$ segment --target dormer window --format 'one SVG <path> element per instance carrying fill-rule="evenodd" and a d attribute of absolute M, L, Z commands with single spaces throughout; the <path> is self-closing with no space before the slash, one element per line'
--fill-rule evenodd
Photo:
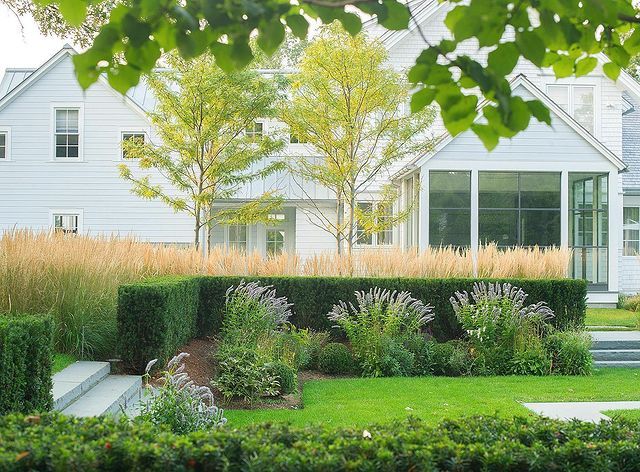
<path fill-rule="evenodd" d="M 582 126 L 593 135 L 595 127 L 595 87 L 591 85 L 560 85 L 554 84 L 547 86 L 547 94 L 555 103 L 568 113 Z"/>

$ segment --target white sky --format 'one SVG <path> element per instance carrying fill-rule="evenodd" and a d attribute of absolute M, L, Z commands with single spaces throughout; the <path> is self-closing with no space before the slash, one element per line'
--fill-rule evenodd
<path fill-rule="evenodd" d="M 13 13 L 5 6 L 0 4 L 0 78 L 4 73 L 5 68 L 28 67 L 38 67 L 62 47 L 68 41 L 55 37 L 46 37 L 41 35 L 34 21 L 29 17 L 22 17 L 19 22 Z"/>

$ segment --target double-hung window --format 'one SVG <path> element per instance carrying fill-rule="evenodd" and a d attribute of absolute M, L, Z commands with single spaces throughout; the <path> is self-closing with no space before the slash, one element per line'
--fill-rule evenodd
<path fill-rule="evenodd" d="M 228 232 L 228 245 L 230 248 L 242 251 L 246 251 L 247 247 L 247 224 L 233 224 L 229 225 Z"/>
<path fill-rule="evenodd" d="M 554 102 L 569 114 L 583 127 L 592 134 L 594 134 L 595 126 L 595 86 L 591 85 L 562 85 L 554 84 L 547 86 L 547 94 Z"/>
<path fill-rule="evenodd" d="M 375 213 L 376 223 L 381 229 L 375 232 L 368 232 L 360 222 L 357 222 L 356 231 L 356 244 L 364 246 L 385 246 L 393 244 L 393 230 L 392 226 L 393 212 L 393 208 L 388 205 L 383 205 L 382 203 L 366 202 L 357 202 L 359 210 L 363 213 Z"/>
<path fill-rule="evenodd" d="M 80 159 L 80 110 L 76 108 L 57 108 L 54 110 L 55 116 L 55 134 L 54 138 L 55 142 L 55 158 L 60 160 L 69 159 Z"/>
<path fill-rule="evenodd" d="M 623 256 L 636 256 L 640 254 L 640 207 L 624 207 L 623 212 Z"/>
<path fill-rule="evenodd" d="M 80 229 L 80 214 L 76 213 L 68 212 L 54 212 L 53 215 L 53 228 L 56 233 L 67 234 L 77 234 Z"/>
<path fill-rule="evenodd" d="M 145 142 L 145 133 L 141 132 L 131 132 L 127 131 L 122 133 L 122 158 L 125 159 L 129 158 L 126 147 L 126 142 L 134 142 L 142 144 L 146 143 Z"/>
<path fill-rule="evenodd" d="M 9 135 L 8 131 L 0 130 L 0 161 L 9 159 Z"/>

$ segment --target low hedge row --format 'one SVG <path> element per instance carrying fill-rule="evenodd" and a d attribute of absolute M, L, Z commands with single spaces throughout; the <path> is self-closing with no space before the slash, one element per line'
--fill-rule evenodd
<path fill-rule="evenodd" d="M 320 427 L 295 428 L 285 425 L 261 425 L 238 430 L 228 428 L 179 436 L 143 423 L 118 422 L 108 418 L 77 419 L 53 414 L 39 417 L 10 416 L 0 419 L 0 470 L 141 470 L 310 471 L 419 471 L 451 470 L 462 471 L 497 470 L 506 471 L 550 471 L 554 470 L 626 472 L 640 470 L 640 424 L 620 422 L 587 423 L 583 422 L 565 422 L 536 418 L 501 419 L 494 417 L 472 417 L 430 425 L 415 419 L 365 429 Z"/>
<path fill-rule="evenodd" d="M 456 291 L 471 291 L 474 283 L 481 279 L 364 278 L 350 277 L 242 277 L 194 276 L 187 277 L 164 278 L 119 288 L 118 319 L 121 344 L 121 356 L 136 369 L 142 369 L 148 360 L 158 357 L 166 359 L 187 339 L 194 330 L 200 335 L 215 333 L 220 328 L 223 316 L 226 290 L 243 279 L 247 281 L 257 280 L 275 287 L 279 296 L 286 296 L 293 305 L 292 323 L 298 327 L 316 330 L 329 330 L 332 326 L 326 315 L 339 300 L 355 302 L 354 291 L 378 287 L 411 292 L 414 297 L 433 305 L 436 316 L 429 326 L 434 336 L 441 341 L 459 338 L 461 332 L 449 300 Z M 583 325 L 586 312 L 586 284 L 583 280 L 483 279 L 484 282 L 509 282 L 520 287 L 529 294 L 529 303 L 545 301 L 557 316 L 552 321 L 559 329 Z"/>
<path fill-rule="evenodd" d="M 53 323 L 51 317 L 31 315 L 0 315 L 0 415 L 10 412 L 20 412 L 27 413 L 37 411 L 46 411 L 52 408 L 52 367 Z"/>

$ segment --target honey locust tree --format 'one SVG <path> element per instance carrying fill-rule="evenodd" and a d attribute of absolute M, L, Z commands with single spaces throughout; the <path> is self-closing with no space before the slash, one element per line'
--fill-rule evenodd
<path fill-rule="evenodd" d="M 356 223 L 367 233 L 378 232 L 388 229 L 406 216 L 406 211 L 390 216 L 388 213 L 397 197 L 395 188 L 390 183 L 380 186 L 379 182 L 388 180 L 388 171 L 394 163 L 426 151 L 431 147 L 432 142 L 427 132 L 434 119 L 434 111 L 429 107 L 413 114 L 408 113 L 405 106 L 410 98 L 409 85 L 402 75 L 388 66 L 386 49 L 378 42 L 369 41 L 363 34 L 352 36 L 336 24 L 323 29 L 313 42 L 307 47 L 298 66 L 299 71 L 291 77 L 291 99 L 285 103 L 280 117 L 290 128 L 291 132 L 313 147 L 320 159 L 310 159 L 306 156 L 291 158 L 290 167 L 301 177 L 300 190 L 308 203 L 310 220 L 335 238 L 338 252 L 344 249 L 350 254 L 357 237 Z M 312 181 L 331 190 L 337 199 L 336 215 L 333 219 L 315 205 L 315 200 L 308 194 L 304 182 Z M 366 210 L 357 203 L 368 198 L 373 189 L 378 202 Z"/>
<path fill-rule="evenodd" d="M 416 111 L 436 102 L 448 131 L 455 135 L 469 128 L 481 138 L 487 148 L 494 148 L 501 137 L 510 137 L 527 128 L 532 117 L 549 124 L 550 114 L 543 104 L 536 100 L 526 101 L 512 93 L 507 77 L 522 57 L 539 67 L 550 67 L 557 77 L 582 76 L 597 67 L 599 53 L 606 53 L 604 72 L 614 81 L 640 49 L 640 28 L 629 34 L 640 22 L 640 15 L 632 0 L 449 0 L 453 5 L 444 22 L 453 37 L 434 43 L 427 42 L 409 76 L 416 87 L 411 108 Z M 338 19 L 351 34 L 357 34 L 362 26 L 362 13 L 376 16 L 380 25 L 393 30 L 407 29 L 412 15 L 410 7 L 416 3 L 401 0 L 129 0 L 112 10 L 108 23 L 103 26 L 88 50 L 74 59 L 78 81 L 85 89 L 105 73 L 114 88 L 124 92 L 139 81 L 141 74 L 150 72 L 162 53 L 177 50 L 182 57 L 189 58 L 212 52 L 222 68 L 229 71 L 244 67 L 253 59 L 249 39 L 255 34 L 260 49 L 271 55 L 284 39 L 286 28 L 300 38 L 305 38 L 312 22 L 330 23 Z M 57 5 L 70 24 L 81 25 L 94 0 L 32 0 L 39 5 Z M 481 49 L 491 52 L 487 63 L 482 63 L 466 54 L 457 52 L 460 43 L 474 38 Z M 482 109 L 483 123 L 475 122 L 478 114 L 476 91 L 490 103 Z M 512 39 L 503 40 L 506 30 L 514 32 Z"/>
<path fill-rule="evenodd" d="M 245 132 L 259 119 L 269 118 L 275 115 L 281 88 L 275 80 L 265 78 L 252 71 L 239 71 L 228 74 L 221 70 L 211 55 L 203 55 L 194 60 L 186 60 L 174 55 L 167 58 L 169 68 L 157 71 L 148 78 L 149 85 L 157 100 L 157 104 L 150 117 L 160 139 L 159 143 L 134 138 L 123 142 L 126 159 L 135 160 L 142 170 L 153 170 L 163 176 L 168 185 L 158 184 L 150 174 L 143 175 L 126 164 L 120 166 L 121 176 L 132 183 L 132 191 L 143 198 L 160 200 L 175 210 L 188 213 L 194 220 L 194 243 L 199 246 L 201 229 L 206 229 L 217 223 L 250 223 L 267 220 L 268 213 L 279 206 L 283 200 L 271 191 L 233 209 L 212 210 L 216 201 L 233 198 L 243 185 L 282 169 L 282 162 L 262 163 L 263 159 L 282 149 L 284 142 L 276 137 Z"/>

